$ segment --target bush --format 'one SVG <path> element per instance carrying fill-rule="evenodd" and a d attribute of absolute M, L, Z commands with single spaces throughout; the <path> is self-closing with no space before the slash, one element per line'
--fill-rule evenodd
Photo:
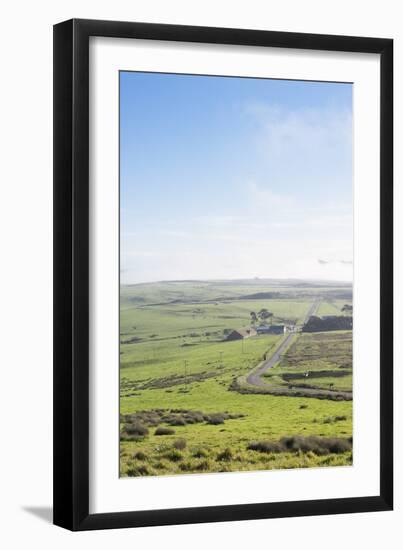
<path fill-rule="evenodd" d="M 328 447 L 330 452 L 333 453 L 342 453 L 351 450 L 351 442 L 347 439 L 336 438 L 332 438 L 328 440 Z"/>
<path fill-rule="evenodd" d="M 175 432 L 175 430 L 171 428 L 160 426 L 162 427 L 158 427 L 155 431 L 154 434 L 158 436 L 165 435 L 173 435 Z"/>
<path fill-rule="evenodd" d="M 217 461 L 229 461 L 233 459 L 233 456 L 232 452 L 230 448 L 226 448 L 225 450 L 217 455 Z"/>
<path fill-rule="evenodd" d="M 318 455 L 327 454 L 328 452 L 335 453 L 340 453 L 351 450 L 351 443 L 348 439 L 338 438 L 330 438 L 313 436 L 304 437 L 300 436 L 283 438 L 280 442 L 287 450 L 294 451 L 302 451 L 304 452 L 311 451 Z"/>
<path fill-rule="evenodd" d="M 308 407 L 308 405 L 303 404 L 301 405 L 300 405 L 299 409 L 307 409 Z"/>
<path fill-rule="evenodd" d="M 298 451 L 300 450 L 306 452 L 315 450 L 315 448 L 318 448 L 318 440 L 321 438 L 315 438 L 314 436 L 308 437 L 296 436 L 291 437 L 285 437 L 280 440 L 280 444 L 284 447 L 285 450 L 294 451 Z"/>
<path fill-rule="evenodd" d="M 225 420 L 229 416 L 223 413 L 213 413 L 215 414 L 208 415 L 206 419 L 207 424 L 213 425 L 217 425 L 224 424 Z"/>
<path fill-rule="evenodd" d="M 256 451 L 269 453 L 288 452 L 312 452 L 318 455 L 322 455 L 330 453 L 343 453 L 352 449 L 352 439 L 340 438 L 330 438 L 315 436 L 292 436 L 283 438 L 279 441 L 258 441 L 252 442 L 248 445 L 248 449 Z"/>
<path fill-rule="evenodd" d="M 127 475 L 130 477 L 143 476 L 150 475 L 151 473 L 149 469 L 145 465 L 143 466 L 144 465 L 137 467 L 132 467 L 127 470 Z"/>
<path fill-rule="evenodd" d="M 139 460 L 145 460 L 147 459 L 147 455 L 143 452 L 141 451 L 139 451 L 133 455 L 133 458 Z"/>
<path fill-rule="evenodd" d="M 204 449 L 197 449 L 193 454 L 192 456 L 195 458 L 205 458 L 208 456 L 208 452 Z"/>
<path fill-rule="evenodd" d="M 175 449 L 172 449 L 172 450 L 165 454 L 164 457 L 173 462 L 178 462 L 182 460 L 183 459 L 183 455 L 182 454 L 179 450 Z"/>
<path fill-rule="evenodd" d="M 146 436 L 149 432 L 148 428 L 144 425 L 140 423 L 135 423 L 131 424 L 126 424 L 125 426 L 125 430 L 128 435 Z"/>
<path fill-rule="evenodd" d="M 188 461 L 180 464 L 179 467 L 181 471 L 187 471 L 185 472 L 193 471 L 194 469 L 194 465 L 189 461 Z"/>
<path fill-rule="evenodd" d="M 195 470 L 200 471 L 208 471 L 211 469 L 211 465 L 209 461 L 210 460 L 204 460 L 195 466 Z"/>
<path fill-rule="evenodd" d="M 185 419 L 181 416 L 176 416 L 178 417 L 172 417 L 167 420 L 167 423 L 172 426 L 185 426 L 186 424 L 186 423 Z"/>
<path fill-rule="evenodd" d="M 174 448 L 178 450 L 182 450 L 186 448 L 187 444 L 186 440 L 182 438 L 174 441 L 173 446 Z"/>
<path fill-rule="evenodd" d="M 162 461 L 158 461 L 154 463 L 153 466 L 155 469 L 160 470 L 165 469 L 166 465 Z"/>
<path fill-rule="evenodd" d="M 185 413 L 184 418 L 185 422 L 189 424 L 200 423 L 204 421 L 204 414 L 199 411 L 189 411 Z"/>
<path fill-rule="evenodd" d="M 155 409 L 153 410 L 139 411 L 135 413 L 123 416 L 123 419 L 126 424 L 140 424 L 146 426 L 152 426 L 156 425 L 160 422 L 161 416 L 161 410 Z"/>
<path fill-rule="evenodd" d="M 284 451 L 284 449 L 279 442 L 269 441 L 254 441 L 249 444 L 247 448 L 250 450 L 269 453 L 276 453 Z"/>

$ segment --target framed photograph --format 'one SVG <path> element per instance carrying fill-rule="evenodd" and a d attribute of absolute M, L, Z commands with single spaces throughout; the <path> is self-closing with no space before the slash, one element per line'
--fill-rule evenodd
<path fill-rule="evenodd" d="M 82 530 L 390 510 L 393 505 L 393 394 L 392 165 L 393 41 L 386 39 L 72 19 L 54 26 L 54 524 L 73 530 Z"/>

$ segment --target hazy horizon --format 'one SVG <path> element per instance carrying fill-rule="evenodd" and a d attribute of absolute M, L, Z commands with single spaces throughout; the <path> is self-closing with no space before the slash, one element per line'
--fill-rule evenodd
<path fill-rule="evenodd" d="M 121 284 L 141 284 L 164 281 L 195 280 L 285 279 L 351 282 L 353 277 L 352 188 L 352 84 L 120 72 L 120 98 Z"/>
<path fill-rule="evenodd" d="M 332 286 L 336 286 L 339 284 L 344 286 L 349 285 L 353 286 L 353 281 L 331 280 L 307 278 L 282 278 L 260 277 L 239 277 L 219 279 L 217 278 L 210 278 L 181 279 L 155 280 L 145 281 L 141 281 L 133 283 L 120 283 L 120 286 L 131 286 L 153 284 L 185 283 L 229 283 L 254 282 L 257 286 L 259 282 L 263 285 L 277 282 L 302 283 L 325 284 L 327 283 Z"/>

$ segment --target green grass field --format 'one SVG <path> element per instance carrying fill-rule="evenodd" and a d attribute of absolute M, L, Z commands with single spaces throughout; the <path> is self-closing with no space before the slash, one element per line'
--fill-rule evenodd
<path fill-rule="evenodd" d="M 292 344 L 275 367 L 270 369 L 265 375 L 266 382 L 277 387 L 283 387 L 297 390 L 305 388 L 326 390 L 330 392 L 352 392 L 352 331 L 335 331 L 334 332 L 308 333 L 302 333 L 295 337 Z"/>
<path fill-rule="evenodd" d="M 343 315 L 342 309 L 343 305 L 350 302 L 343 300 L 339 300 L 335 299 L 335 300 L 326 301 L 322 301 L 319 308 L 318 307 L 317 315 L 321 316 L 324 315 Z"/>
<path fill-rule="evenodd" d="M 280 282 L 245 281 L 235 283 L 205 282 L 160 283 L 126 286 L 121 288 L 120 348 L 121 476 L 128 476 L 231 471 L 342 465 L 352 464 L 351 444 L 345 443 L 352 435 L 352 401 L 338 401 L 301 397 L 243 394 L 229 390 L 233 380 L 250 372 L 266 354 L 271 355 L 283 336 L 264 335 L 233 342 L 224 342 L 224 331 L 251 326 L 250 312 L 266 308 L 274 314 L 273 323 L 302 323 L 315 298 L 340 301 L 341 306 L 351 302 L 351 287 L 302 285 Z M 280 373 L 303 370 L 329 371 L 329 375 L 310 379 L 310 383 L 325 387 L 351 388 L 351 333 L 296 334 L 296 341 L 272 372 L 285 385 Z M 255 442 L 272 442 L 276 445 L 256 448 Z M 346 376 L 333 376 L 333 371 L 347 369 Z M 286 437 L 295 437 L 289 441 L 278 442 Z M 260 293 L 271 298 L 255 298 Z M 320 343 L 317 338 L 320 334 L 325 335 Z M 332 443 L 331 438 L 341 439 Z"/>

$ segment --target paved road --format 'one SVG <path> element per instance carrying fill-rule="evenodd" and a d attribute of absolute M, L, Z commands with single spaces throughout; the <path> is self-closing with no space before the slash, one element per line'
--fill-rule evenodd
<path fill-rule="evenodd" d="M 270 357 L 270 358 L 263 362 L 247 376 L 246 380 L 248 384 L 260 387 L 264 387 L 266 385 L 261 377 L 268 369 L 273 367 L 277 364 L 281 357 L 281 355 L 292 342 L 292 340 L 296 337 L 296 333 L 290 332 L 282 341 Z M 306 315 L 302 324 L 304 324 L 308 321 L 309 317 L 316 313 L 320 304 L 320 300 L 315 300 L 310 307 Z"/>
<path fill-rule="evenodd" d="M 315 315 L 320 305 L 321 301 L 319 300 L 315 300 L 311 305 L 309 310 L 308 311 L 302 324 L 304 325 L 309 319 L 311 315 L 312 316 Z"/>
<path fill-rule="evenodd" d="M 258 386 L 260 387 L 265 386 L 265 382 L 263 381 L 261 377 L 268 369 L 273 367 L 280 359 L 282 353 L 295 337 L 295 333 L 289 333 L 281 343 L 276 349 L 269 359 L 264 362 L 256 369 L 249 374 L 246 379 L 248 384 Z"/>

